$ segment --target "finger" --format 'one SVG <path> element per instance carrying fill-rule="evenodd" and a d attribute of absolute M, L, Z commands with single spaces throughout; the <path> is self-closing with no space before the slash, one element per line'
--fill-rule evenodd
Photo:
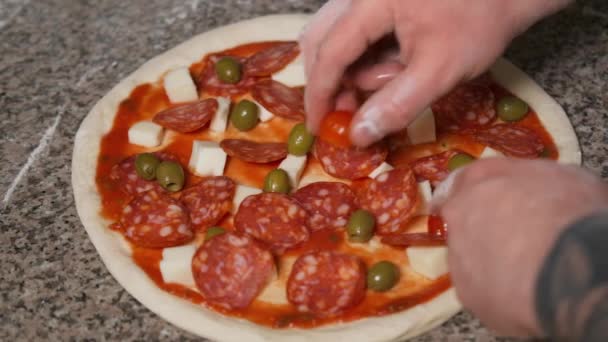
<path fill-rule="evenodd" d="M 354 62 L 363 54 L 370 43 L 377 40 L 389 32 L 392 28 L 392 14 L 389 7 L 377 3 L 380 1 L 358 1 L 345 13 L 341 17 L 329 31 L 319 47 L 310 71 L 305 98 L 305 102 L 307 114 L 307 125 L 315 133 L 322 118 L 332 107 L 332 100 L 340 84 L 346 68 Z"/>
<path fill-rule="evenodd" d="M 374 91 L 381 88 L 397 76 L 401 72 L 403 71 L 404 67 L 401 63 L 395 61 L 393 62 L 387 62 L 362 68 L 363 69 L 357 71 L 354 77 L 354 83 L 357 88 L 366 91 Z"/>
<path fill-rule="evenodd" d="M 342 90 L 336 98 L 335 110 L 343 111 L 356 112 L 359 106 L 359 102 L 357 96 L 356 91 L 351 89 L 346 90 Z"/>

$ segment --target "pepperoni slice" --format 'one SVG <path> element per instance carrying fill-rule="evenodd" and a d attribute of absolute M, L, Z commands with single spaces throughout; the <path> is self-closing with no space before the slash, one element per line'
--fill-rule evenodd
<path fill-rule="evenodd" d="M 355 195 L 347 184 L 335 182 L 316 182 L 299 189 L 292 196 L 309 212 L 309 225 L 312 231 L 315 231 L 327 228 L 341 228 L 347 225 L 351 213 L 357 208 Z"/>
<path fill-rule="evenodd" d="M 135 155 L 127 158 L 118 164 L 111 169 L 109 177 L 120 186 L 125 193 L 132 195 L 145 192 L 154 189 L 161 192 L 165 190 L 155 181 L 148 181 L 138 176 L 135 166 Z M 178 162 L 177 157 L 165 152 L 157 152 L 153 154 L 161 160 L 168 160 Z"/>
<path fill-rule="evenodd" d="M 232 208 L 232 200 L 234 196 L 236 187 L 234 182 L 229 177 L 222 176 L 204 178 L 201 182 L 183 191 L 180 198 L 189 210 L 192 224 L 199 228 L 206 228 L 217 224 Z"/>
<path fill-rule="evenodd" d="M 412 162 L 410 166 L 411 166 L 416 176 L 420 180 L 429 180 L 433 186 L 436 186 L 448 176 L 450 172 L 448 165 L 450 159 L 459 152 L 449 150 L 451 151 L 445 151 L 438 154 L 420 158 Z"/>
<path fill-rule="evenodd" d="M 291 88 L 271 79 L 266 79 L 257 82 L 252 88 L 252 95 L 254 99 L 271 112 L 276 115 L 288 119 L 299 121 L 303 121 L 305 117 L 303 93 L 299 88 Z"/>
<path fill-rule="evenodd" d="M 481 78 L 460 85 L 434 103 L 432 107 L 436 122 L 440 130 L 444 131 L 465 133 L 470 130 L 490 125 L 496 119 L 495 102 L 495 97 L 485 78 Z"/>
<path fill-rule="evenodd" d="M 293 247 L 309 239 L 308 222 L 308 214 L 300 205 L 296 200 L 291 198 L 286 195 L 277 193 L 261 193 L 263 194 L 253 195 L 248 197 L 242 202 L 234 219 L 234 223 L 235 227 L 238 231 L 246 233 L 265 243 L 275 251 L 280 253 L 286 249 Z"/>
<path fill-rule="evenodd" d="M 287 156 L 287 144 L 283 143 L 262 143 L 241 139 L 226 139 L 220 142 L 221 147 L 229 156 L 238 158 L 244 161 L 254 163 L 267 163 L 283 159 Z"/>
<path fill-rule="evenodd" d="M 356 179 L 365 177 L 385 160 L 388 154 L 386 145 L 379 143 L 366 148 L 350 147 L 339 147 L 318 138 L 315 143 L 315 151 L 316 155 L 326 172 L 335 177 L 346 179 Z"/>
<path fill-rule="evenodd" d="M 119 222 L 126 237 L 137 246 L 148 248 L 162 248 L 175 246 L 184 244 L 192 240 L 194 236 L 191 226 L 187 209 L 178 201 L 174 199 L 165 193 L 155 190 L 151 190 L 137 195 L 128 205 L 123 208 L 122 216 Z"/>
<path fill-rule="evenodd" d="M 222 55 L 212 55 L 207 58 L 205 67 L 197 78 L 197 84 L 199 89 L 201 89 L 208 94 L 214 96 L 222 96 L 235 97 L 247 93 L 256 82 L 256 78 L 250 77 L 244 74 L 241 80 L 237 84 L 224 83 L 217 77 L 215 69 L 215 63 L 223 57 L 230 57 L 238 61 L 242 64 L 247 59 L 239 57 Z"/>
<path fill-rule="evenodd" d="M 408 168 L 398 168 L 382 173 L 369 183 L 362 196 L 359 200 L 362 207 L 373 213 L 376 217 L 376 231 L 380 234 L 389 234 L 398 232 L 400 227 L 404 224 L 415 214 L 418 201 L 418 193 L 417 184 L 412 170 Z"/>
<path fill-rule="evenodd" d="M 228 309 L 246 308 L 262 290 L 270 280 L 275 272 L 275 266 L 271 253 L 248 236 L 232 233 L 225 233 L 207 241 L 197 250 L 192 260 L 192 274 L 198 288 L 206 300 Z"/>
<path fill-rule="evenodd" d="M 183 133 L 189 133 L 200 129 L 210 121 L 217 110 L 218 106 L 217 100 L 212 98 L 190 103 L 183 104 L 171 107 L 160 112 L 154 116 L 153 121 L 158 124 L 166 128 Z"/>
<path fill-rule="evenodd" d="M 244 71 L 246 75 L 259 77 L 260 76 L 269 76 L 276 72 L 281 70 L 297 57 L 300 52 L 297 42 L 285 42 L 276 45 L 268 49 L 263 50 L 253 55 L 247 59 L 244 65 Z"/>
<path fill-rule="evenodd" d="M 287 282 L 287 298 L 299 311 L 310 312 L 325 317 L 335 316 L 346 309 L 355 306 L 364 299 L 366 282 L 365 268 L 361 260 L 355 256 L 329 251 L 316 251 L 300 256 L 295 262 Z"/>
<path fill-rule="evenodd" d="M 511 124 L 504 123 L 495 125 L 473 133 L 474 139 L 481 143 L 489 146 L 504 153 L 505 155 L 514 157 L 525 158 L 537 158 L 544 148 L 544 145 L 541 139 L 533 130 L 523 127 Z"/>

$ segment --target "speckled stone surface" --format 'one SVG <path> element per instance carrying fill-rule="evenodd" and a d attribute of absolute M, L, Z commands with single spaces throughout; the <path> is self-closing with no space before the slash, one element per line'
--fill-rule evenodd
<path fill-rule="evenodd" d="M 94 103 L 116 83 L 147 60 L 197 33 L 238 20 L 271 13 L 312 12 L 324 2 L 317 0 L 140 0 L 134 1 L 0 0 L 0 151 L 0 225 L 0 341 L 133 340 L 174 340 L 189 341 L 197 338 L 163 321 L 133 299 L 107 272 L 81 225 L 75 210 L 70 181 L 70 162 L 74 136 L 80 123 Z M 608 1 L 591 0 L 578 3 L 572 8 L 536 26 L 513 43 L 507 55 L 527 72 L 564 106 L 574 124 L 582 145 L 585 166 L 603 177 L 608 178 Z M 499 341 L 468 313 L 461 313 L 439 328 L 421 337 L 416 341 Z"/>

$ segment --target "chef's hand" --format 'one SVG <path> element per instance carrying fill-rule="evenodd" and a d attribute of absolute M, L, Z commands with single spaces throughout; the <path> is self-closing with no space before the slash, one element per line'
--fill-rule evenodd
<path fill-rule="evenodd" d="M 404 128 L 411 120 L 434 100 L 451 89 L 456 83 L 473 78 L 487 69 L 503 51 L 512 38 L 526 29 L 537 20 L 563 7 L 570 0 L 488 0 L 466 1 L 422 0 L 330 0 L 316 15 L 301 36 L 300 43 L 305 59 L 305 67 L 308 79 L 305 97 L 308 127 L 315 133 L 324 115 L 333 108 L 347 69 L 367 53 L 374 55 L 377 63 L 355 73 L 355 84 L 367 90 L 378 90 L 357 112 L 352 123 L 351 140 L 358 145 L 367 145 L 394 131 Z M 373 44 L 390 34 L 394 34 L 396 42 L 394 51 L 368 51 Z M 353 106 L 352 94 L 346 93 L 339 97 L 338 106 Z"/>
<path fill-rule="evenodd" d="M 560 165 L 550 161 L 531 161 L 499 159 L 480 160 L 451 176 L 435 190 L 433 204 L 447 223 L 449 264 L 452 280 L 459 298 L 465 307 L 469 309 L 485 324 L 503 334 L 542 336 L 534 306 L 536 284 L 541 266 L 559 234 L 570 224 L 592 212 L 608 208 L 608 186 L 598 178 L 577 167 Z M 577 279 L 577 274 L 562 274 L 564 278 Z"/>

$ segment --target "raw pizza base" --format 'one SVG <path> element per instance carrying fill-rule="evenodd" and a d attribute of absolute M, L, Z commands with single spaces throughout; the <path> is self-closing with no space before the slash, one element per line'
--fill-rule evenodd
<path fill-rule="evenodd" d="M 428 302 L 396 314 L 380 317 L 367 318 L 348 323 L 331 325 L 313 329 L 292 329 L 278 330 L 254 324 L 248 321 L 224 316 L 172 295 L 160 289 L 133 261 L 121 235 L 108 229 L 109 222 L 100 215 L 101 201 L 96 188 L 95 175 L 101 139 L 111 128 L 120 102 L 129 96 L 130 92 L 139 84 L 156 82 L 168 71 L 176 67 L 187 66 L 199 61 L 206 54 L 249 42 L 276 40 L 294 40 L 311 17 L 304 15 L 273 15 L 241 22 L 223 27 L 201 34 L 150 60 L 116 86 L 94 106 L 82 123 L 76 135 L 72 164 L 72 180 L 77 211 L 90 238 L 111 274 L 131 295 L 152 311 L 173 324 L 190 332 L 213 340 L 230 341 L 299 341 L 322 340 L 377 341 L 401 340 L 421 334 L 441 324 L 462 309 L 452 288 Z M 509 90 L 529 103 L 537 112 L 541 120 L 554 139 L 560 154 L 559 162 L 581 164 L 581 154 L 574 131 L 563 109 L 524 73 L 505 60 L 499 60 L 491 71 L 496 80 Z"/>

